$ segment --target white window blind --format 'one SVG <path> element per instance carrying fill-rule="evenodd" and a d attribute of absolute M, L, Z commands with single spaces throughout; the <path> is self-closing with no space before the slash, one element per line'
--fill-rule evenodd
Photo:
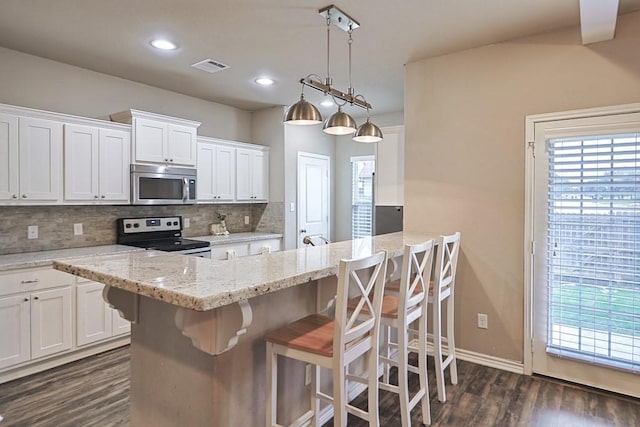
<path fill-rule="evenodd" d="M 373 174 L 375 166 L 375 161 L 371 156 L 352 158 L 352 239 L 355 239 L 373 235 Z"/>
<path fill-rule="evenodd" d="M 621 134 L 549 139 L 548 222 L 548 335 L 547 350 L 550 354 L 574 358 L 636 372 L 640 371 L 640 133 L 625 133 Z"/>

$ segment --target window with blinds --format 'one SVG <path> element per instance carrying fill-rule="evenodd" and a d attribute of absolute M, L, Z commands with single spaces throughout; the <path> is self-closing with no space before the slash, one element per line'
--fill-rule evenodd
<path fill-rule="evenodd" d="M 548 247 L 548 334 L 547 351 L 552 354 L 633 371 L 640 373 L 640 133 L 626 133 L 611 135 L 549 139 L 548 200 Z"/>
<path fill-rule="evenodd" d="M 373 181 L 375 166 L 375 161 L 372 156 L 365 156 L 351 158 L 352 166 L 352 239 L 355 239 L 373 235 Z"/>

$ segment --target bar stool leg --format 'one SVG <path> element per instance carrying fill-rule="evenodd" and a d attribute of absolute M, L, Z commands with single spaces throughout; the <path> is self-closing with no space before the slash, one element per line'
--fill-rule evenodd
<path fill-rule="evenodd" d="M 333 395 L 334 417 L 334 427 L 347 427 L 347 419 L 346 404 L 347 402 L 345 390 L 345 386 L 346 368 L 342 362 L 342 360 L 336 360 L 334 364 L 333 373 Z"/>
<path fill-rule="evenodd" d="M 449 364 L 451 383 L 455 385 L 458 383 L 456 358 L 454 332 L 454 296 L 453 291 L 447 299 L 447 334 L 448 354 L 448 358 L 452 358 Z"/>
<path fill-rule="evenodd" d="M 266 366 L 267 383 L 266 392 L 266 426 L 276 426 L 277 404 L 277 354 L 273 351 L 273 347 L 272 343 L 268 342 L 266 344 L 266 353 L 268 358 Z"/>
<path fill-rule="evenodd" d="M 401 411 L 401 419 L 402 427 L 410 427 L 411 416 L 409 406 L 408 383 L 408 357 L 407 326 L 398 324 L 397 332 L 398 336 L 398 378 L 399 396 Z"/>
<path fill-rule="evenodd" d="M 446 402 L 446 398 L 443 363 L 442 356 L 442 342 L 441 301 L 435 299 L 432 304 L 433 308 L 433 345 L 434 349 L 435 371 L 437 383 L 438 399 L 441 402 Z"/>

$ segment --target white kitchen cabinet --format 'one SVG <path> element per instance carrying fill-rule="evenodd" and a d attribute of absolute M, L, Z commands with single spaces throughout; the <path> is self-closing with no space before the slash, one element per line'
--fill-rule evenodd
<path fill-rule="evenodd" d="M 29 360 L 31 356 L 30 327 L 30 300 L 28 295 L 14 295 L 8 297 L 0 298 L 0 344 L 0 369 L 9 366 L 21 363 Z"/>
<path fill-rule="evenodd" d="M 31 358 L 37 358 L 71 349 L 72 345 L 72 308 L 71 287 L 64 287 L 31 294 Z"/>
<path fill-rule="evenodd" d="M 91 202 L 128 203 L 130 190 L 129 182 L 130 144 L 129 133 L 124 131 L 87 126 L 66 124 L 64 132 L 64 154 L 65 162 L 64 169 L 65 173 L 64 196 L 64 201 Z"/>
<path fill-rule="evenodd" d="M 246 242 L 240 242 L 224 244 L 216 244 L 211 246 L 211 259 L 220 260 L 226 260 L 230 258 L 229 253 L 230 252 L 234 253 L 236 257 L 241 257 L 260 254 L 264 251 L 271 252 L 276 252 L 281 250 L 281 239 L 277 238 L 270 239 L 254 240 Z"/>
<path fill-rule="evenodd" d="M 111 308 L 112 328 L 112 333 L 113 337 L 121 335 L 129 334 L 131 330 L 131 322 L 121 316 L 118 310 Z"/>
<path fill-rule="evenodd" d="M 131 110 L 111 115 L 111 119 L 118 122 L 132 124 L 132 147 L 133 159 L 135 163 L 157 163 L 170 165 L 196 167 L 197 157 L 197 129 L 200 123 L 192 121 L 135 110 Z"/>
<path fill-rule="evenodd" d="M 56 203 L 60 201 L 62 168 L 62 123 L 54 121 L 35 118 L 14 116 L 9 114 L 0 114 L 0 201 L 13 201 L 27 204 L 31 202 L 40 203 Z"/>
<path fill-rule="evenodd" d="M 89 282 L 85 283 L 78 283 L 76 289 L 76 342 L 79 347 L 87 344 L 106 339 L 112 336 L 112 309 L 103 301 L 102 292 L 105 285 L 95 282 Z"/>
<path fill-rule="evenodd" d="M 0 113 L 0 200 L 9 200 L 18 198 L 19 191 L 18 182 L 19 184 L 18 143 L 18 117 L 13 115 L 5 114 Z"/>
<path fill-rule="evenodd" d="M 236 175 L 235 171 L 236 155 L 236 147 L 213 142 L 209 139 L 206 140 L 202 139 L 198 141 L 198 151 L 197 174 L 198 178 L 197 197 L 198 202 L 231 202 L 235 200 L 235 183 Z"/>
<path fill-rule="evenodd" d="M 239 148 L 236 153 L 236 201 L 264 202 L 268 201 L 269 173 L 269 155 L 267 150 Z"/>

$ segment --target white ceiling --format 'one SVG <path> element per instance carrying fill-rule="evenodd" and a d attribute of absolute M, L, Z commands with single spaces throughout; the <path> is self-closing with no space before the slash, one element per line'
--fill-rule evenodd
<path fill-rule="evenodd" d="M 3 0 L 0 15 L 0 45 L 12 49 L 251 111 L 270 106 L 292 104 L 299 96 L 299 79 L 310 73 L 326 76 L 326 23 L 317 10 L 332 3 L 322 0 L 112 0 Z M 336 5 L 359 22 L 361 26 L 353 32 L 353 87 L 373 105 L 373 114 L 402 111 L 403 107 L 403 65 L 416 60 L 556 29 L 580 24 L 579 0 L 400 0 L 391 2 L 376 0 L 339 0 Z M 347 34 L 332 26 L 331 53 L 331 72 L 336 88 L 347 91 Z M 229 65 L 229 69 L 211 75 L 189 66 L 208 57 Z M 171 52 L 158 52 L 148 45 L 154 37 L 166 37 L 178 43 L 179 50 Z M 640 0 L 620 0 L 619 14 L 640 10 Z M 268 88 L 258 87 L 252 80 L 263 74 L 276 79 L 276 84 Z M 321 94 L 307 88 L 307 99 L 317 102 Z"/>

